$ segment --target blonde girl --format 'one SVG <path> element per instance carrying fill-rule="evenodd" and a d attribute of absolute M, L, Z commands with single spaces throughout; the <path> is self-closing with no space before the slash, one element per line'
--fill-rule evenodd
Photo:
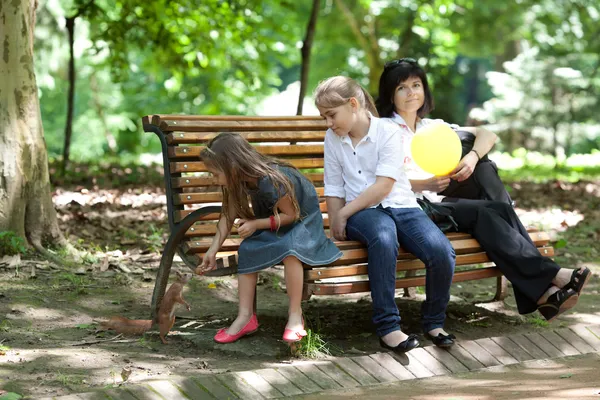
<path fill-rule="evenodd" d="M 324 172 L 325 194 L 334 237 L 339 240 L 358 240 L 368 248 L 368 272 L 373 304 L 373 320 L 382 347 L 401 354 L 420 345 L 415 334 L 407 335 L 400 329 L 400 315 L 395 302 L 396 267 L 399 246 L 416 255 L 426 266 L 426 298 L 422 308 L 422 324 L 426 336 L 434 338 L 437 346 L 452 347 L 454 337 L 444 331 L 445 312 L 449 299 L 449 291 L 455 264 L 455 253 L 448 240 L 420 208 L 402 166 L 398 161 L 404 159 L 399 126 L 379 119 L 371 96 L 354 80 L 339 75 L 321 82 L 314 94 L 316 104 L 322 116 L 326 119 L 329 128 L 325 138 L 325 168 Z"/>

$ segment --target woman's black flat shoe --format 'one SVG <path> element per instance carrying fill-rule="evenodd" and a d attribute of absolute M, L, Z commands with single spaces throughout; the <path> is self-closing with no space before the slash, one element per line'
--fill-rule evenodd
<path fill-rule="evenodd" d="M 592 276 L 590 269 L 586 267 L 583 270 L 579 269 L 574 270 L 572 274 L 570 282 L 566 285 L 565 285 L 563 289 L 572 289 L 580 295 L 584 287 Z"/>
<path fill-rule="evenodd" d="M 552 294 L 545 303 L 538 306 L 538 310 L 549 323 L 559 315 L 573 307 L 574 307 L 578 300 L 579 296 L 575 290 L 565 287 Z"/>
<path fill-rule="evenodd" d="M 406 340 L 400 343 L 394 347 L 387 345 L 381 338 L 379 339 L 381 347 L 386 349 L 391 350 L 396 353 L 401 354 L 405 353 L 413 349 L 418 347 L 420 343 L 419 342 L 416 334 L 410 334 Z"/>
<path fill-rule="evenodd" d="M 454 341 L 456 338 L 453 334 L 445 335 L 441 333 L 434 337 L 428 333 L 425 333 L 425 337 L 433 342 L 437 347 L 444 348 L 449 348 L 453 346 L 455 342 Z"/>

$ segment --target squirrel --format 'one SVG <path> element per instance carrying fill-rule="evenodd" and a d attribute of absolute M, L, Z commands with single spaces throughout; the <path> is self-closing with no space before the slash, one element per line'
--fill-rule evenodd
<path fill-rule="evenodd" d="M 165 337 L 174 325 L 175 319 L 174 311 L 176 303 L 184 304 L 189 312 L 191 309 L 190 304 L 186 302 L 182 296 L 183 287 L 192 277 L 192 273 L 181 273 L 176 270 L 177 281 L 172 284 L 166 292 L 162 300 L 155 320 L 132 320 L 128 318 L 119 316 L 113 316 L 107 321 L 101 323 L 101 327 L 105 329 L 112 329 L 119 333 L 132 334 L 142 334 L 150 330 L 156 324 L 159 328 L 159 335 L 163 344 L 167 344 Z"/>

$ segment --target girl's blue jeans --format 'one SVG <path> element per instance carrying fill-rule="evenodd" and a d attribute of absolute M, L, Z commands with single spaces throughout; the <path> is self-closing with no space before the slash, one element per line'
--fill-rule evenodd
<path fill-rule="evenodd" d="M 424 332 L 444 326 L 446 309 L 450 296 L 450 290 L 455 264 L 455 252 L 448 239 L 420 208 L 384 208 L 380 206 L 359 211 L 348 219 L 346 229 L 348 239 L 360 241 L 368 248 L 368 270 L 373 306 L 373 322 L 380 337 L 400 329 L 400 315 L 395 300 L 396 267 L 399 246 L 418 257 L 426 265 L 426 299 L 422 305 L 422 325 Z"/>

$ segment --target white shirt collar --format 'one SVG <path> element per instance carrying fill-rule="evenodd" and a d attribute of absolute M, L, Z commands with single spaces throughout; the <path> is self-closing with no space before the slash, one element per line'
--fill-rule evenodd
<path fill-rule="evenodd" d="M 377 126 L 379 122 L 379 118 L 374 117 L 371 112 L 367 111 L 369 116 L 370 122 L 369 128 L 367 134 L 360 141 L 368 141 L 374 143 L 377 141 L 378 132 L 378 128 Z M 351 143 L 351 139 L 349 135 L 342 137 L 338 136 L 341 141 L 347 143 Z"/>
<path fill-rule="evenodd" d="M 398 124 L 403 128 L 407 129 L 411 132 L 413 131 L 412 130 L 407 124 L 403 117 L 394 111 L 391 118 L 392 121 Z M 420 127 L 421 119 L 417 117 L 416 126 L 417 130 Z"/>

